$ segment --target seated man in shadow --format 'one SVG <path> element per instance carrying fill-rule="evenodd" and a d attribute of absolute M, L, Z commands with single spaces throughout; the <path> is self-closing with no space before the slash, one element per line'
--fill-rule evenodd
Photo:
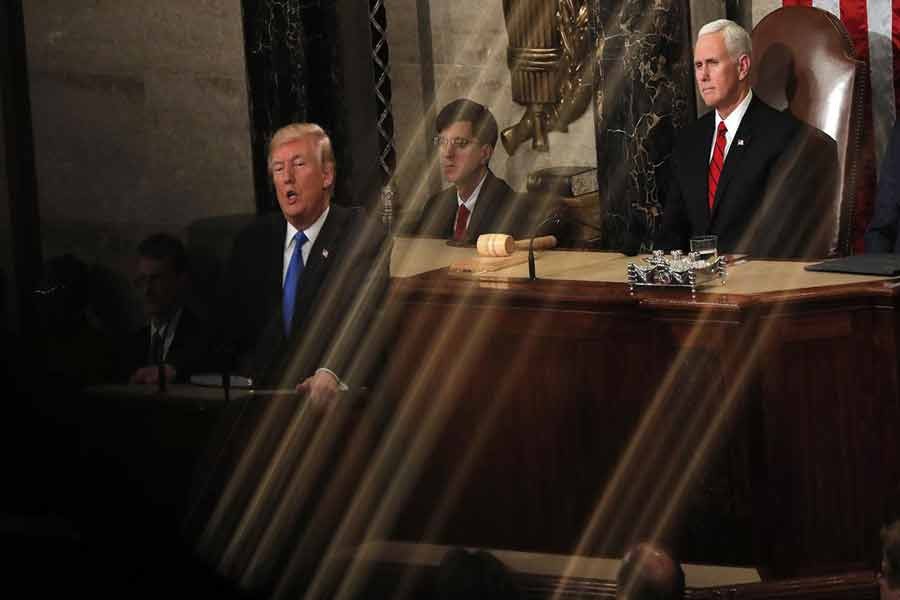
<path fill-rule="evenodd" d="M 187 382 L 192 374 L 212 368 L 210 357 L 210 331 L 208 325 L 184 303 L 189 280 L 187 256 L 182 242 L 171 235 L 158 233 L 143 240 L 138 246 L 135 285 L 140 294 L 147 323 L 131 335 L 125 346 L 123 373 L 130 383 L 143 384 L 158 384 L 161 363 L 166 382 Z"/>
<path fill-rule="evenodd" d="M 620 600 L 678 600 L 684 597 L 685 585 L 685 576 L 681 565 L 659 547 L 649 543 L 641 543 L 632 548 L 624 558 L 617 576 L 617 588 L 616 597 Z"/>
<path fill-rule="evenodd" d="M 779 112 L 756 96 L 750 86 L 751 60 L 751 38 L 737 23 L 721 19 L 707 24 L 700 29 L 694 51 L 694 70 L 699 93 L 712 110 L 680 133 L 669 161 L 670 174 L 662 223 L 655 240 L 656 248 L 688 250 L 689 238 L 704 235 L 717 235 L 719 252 L 748 252 L 759 257 L 791 257 L 814 256 L 828 246 L 828 216 L 821 213 L 837 182 L 837 151 L 835 141 L 819 130 L 800 121 L 787 112 Z"/>

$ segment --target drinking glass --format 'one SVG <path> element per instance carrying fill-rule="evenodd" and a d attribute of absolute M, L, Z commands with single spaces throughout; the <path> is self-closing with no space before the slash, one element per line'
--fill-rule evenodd
<path fill-rule="evenodd" d="M 690 251 L 697 253 L 700 260 L 711 263 L 717 259 L 717 236 L 713 235 L 706 235 L 690 238 Z"/>

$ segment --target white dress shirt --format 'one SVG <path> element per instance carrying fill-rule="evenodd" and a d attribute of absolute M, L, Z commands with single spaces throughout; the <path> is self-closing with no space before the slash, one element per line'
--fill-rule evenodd
<path fill-rule="evenodd" d="M 715 122 L 709 156 L 709 162 L 711 162 L 714 151 L 719 123 L 724 120 L 727 131 L 725 135 L 726 141 L 723 157 L 723 163 L 735 138 L 736 133 L 753 97 L 753 93 L 750 89 L 747 94 L 734 110 L 729 114 L 727 118 L 722 119 L 718 112 L 715 113 Z"/>
<path fill-rule="evenodd" d="M 303 230 L 308 240 L 301 249 L 301 259 L 304 266 L 306 265 L 313 246 L 323 226 L 330 209 L 329 205 L 314 223 L 307 228 Z M 293 252 L 294 241 L 294 237 L 298 230 L 289 221 L 287 224 L 283 260 L 282 286 L 284 283 Z"/>
<path fill-rule="evenodd" d="M 469 212 L 466 224 L 466 229 L 467 229 L 472 216 L 473 211 L 483 185 L 486 179 L 487 173 L 487 169 L 485 173 L 471 195 L 465 200 L 462 199 L 457 189 L 458 208 L 465 205 Z M 454 218 L 454 223 L 457 221 Z"/>

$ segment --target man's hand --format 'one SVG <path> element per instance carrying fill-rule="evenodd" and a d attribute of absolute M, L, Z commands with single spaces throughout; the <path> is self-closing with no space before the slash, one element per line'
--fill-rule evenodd
<path fill-rule="evenodd" d="M 132 375 L 129 382 L 135 384 L 158 384 L 158 368 L 155 364 L 137 369 Z M 170 383 L 173 381 L 176 375 L 176 370 L 171 364 L 164 364 L 164 369 L 166 381 Z"/>
<path fill-rule="evenodd" d="M 340 391 L 340 387 L 339 382 L 333 374 L 325 370 L 320 370 L 297 385 L 295 389 L 299 393 L 305 393 L 313 406 L 320 407 L 324 407 L 337 399 Z"/>

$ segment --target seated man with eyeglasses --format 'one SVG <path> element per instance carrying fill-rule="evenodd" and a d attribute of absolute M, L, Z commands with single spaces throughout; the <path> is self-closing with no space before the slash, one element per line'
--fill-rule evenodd
<path fill-rule="evenodd" d="M 144 384 L 158 384 L 160 372 L 158 365 L 163 364 L 162 372 L 167 382 L 186 382 L 193 373 L 202 372 L 215 367 L 210 358 L 210 330 L 206 322 L 184 304 L 188 282 L 188 263 L 185 248 L 179 239 L 164 233 L 157 233 L 146 238 L 138 245 L 135 286 L 140 296 L 147 322 L 143 327 L 133 333 L 123 346 L 120 355 L 122 376 L 131 383 Z"/>
<path fill-rule="evenodd" d="M 486 107 L 467 99 L 457 99 L 445 106 L 437 116 L 434 142 L 439 154 L 441 168 L 444 178 L 451 186 L 428 199 L 421 217 L 413 227 L 400 227 L 408 233 L 451 239 L 462 244 L 474 244 L 480 234 L 501 233 L 522 237 L 529 235 L 521 214 L 524 203 L 518 202 L 519 196 L 505 181 L 495 176 L 488 167 L 498 138 L 498 127 L 495 118 Z"/>

